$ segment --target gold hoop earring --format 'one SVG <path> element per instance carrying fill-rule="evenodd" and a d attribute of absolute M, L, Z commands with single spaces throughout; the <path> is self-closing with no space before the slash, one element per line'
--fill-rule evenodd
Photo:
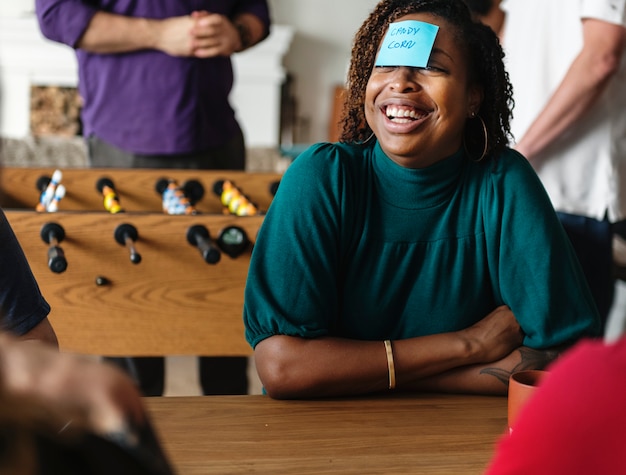
<path fill-rule="evenodd" d="M 478 159 L 474 160 L 475 162 L 479 162 L 483 160 L 487 154 L 488 148 L 488 133 L 485 121 L 484 121 L 480 115 L 472 114 L 470 119 L 478 119 L 482 126 L 484 145 L 482 153 Z M 467 144 L 466 136 L 464 133 L 463 143 L 465 151 L 469 158 L 470 154 L 471 155 L 468 149 Z"/>
<path fill-rule="evenodd" d="M 373 131 L 368 138 L 362 142 L 357 143 L 360 145 L 364 145 L 368 143 L 374 136 L 374 135 Z"/>

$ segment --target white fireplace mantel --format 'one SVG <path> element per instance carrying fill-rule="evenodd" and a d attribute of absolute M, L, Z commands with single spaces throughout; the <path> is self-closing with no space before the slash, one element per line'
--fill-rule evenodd
<path fill-rule="evenodd" d="M 27 138 L 30 134 L 30 86 L 53 85 L 67 87 L 77 87 L 77 64 L 73 49 L 46 39 L 41 35 L 34 14 L 18 17 L 0 18 L 0 89 L 2 96 L 0 103 L 0 136 L 10 138 Z M 290 45 L 293 33 L 289 26 L 273 25 L 271 35 L 260 44 L 242 53 L 234 55 L 235 85 L 231 94 L 231 100 L 243 129 L 248 147 L 264 147 L 279 148 L 281 87 L 285 79 L 282 61 Z"/>

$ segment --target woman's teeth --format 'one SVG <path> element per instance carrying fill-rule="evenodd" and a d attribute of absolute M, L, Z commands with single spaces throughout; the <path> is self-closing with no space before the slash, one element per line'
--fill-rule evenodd
<path fill-rule="evenodd" d="M 391 106 L 386 107 L 386 116 L 391 120 L 395 122 L 399 122 L 404 123 L 419 119 L 424 116 L 413 109 L 402 108 Z"/>

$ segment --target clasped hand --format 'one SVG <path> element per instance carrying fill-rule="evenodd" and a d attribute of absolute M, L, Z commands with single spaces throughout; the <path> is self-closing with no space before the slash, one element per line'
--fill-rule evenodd
<path fill-rule="evenodd" d="M 235 26 L 226 16 L 205 11 L 196 11 L 190 15 L 170 18 L 162 21 L 159 44 L 159 49 L 173 56 L 191 56 L 199 58 L 205 58 L 221 56 L 229 56 L 242 48 L 241 39 Z"/>
<path fill-rule="evenodd" d="M 461 332 L 469 347 L 471 355 L 475 355 L 476 363 L 486 363 L 496 361 L 504 357 L 522 345 L 524 336 L 520 326 L 513 313 L 508 306 L 502 305 L 494 310 L 480 321 Z"/>

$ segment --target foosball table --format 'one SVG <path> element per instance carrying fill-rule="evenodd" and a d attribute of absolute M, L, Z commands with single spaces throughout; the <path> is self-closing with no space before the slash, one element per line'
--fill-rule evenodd
<path fill-rule="evenodd" d="M 208 356 L 244 356 L 252 353 L 245 339 L 242 317 L 244 287 L 252 248 L 258 231 L 280 180 L 280 174 L 235 171 L 96 169 L 3 168 L 0 173 L 1 205 L 22 247 L 43 294 L 52 307 L 50 320 L 55 329 L 62 350 L 86 354 L 120 356 L 196 355 Z"/>

